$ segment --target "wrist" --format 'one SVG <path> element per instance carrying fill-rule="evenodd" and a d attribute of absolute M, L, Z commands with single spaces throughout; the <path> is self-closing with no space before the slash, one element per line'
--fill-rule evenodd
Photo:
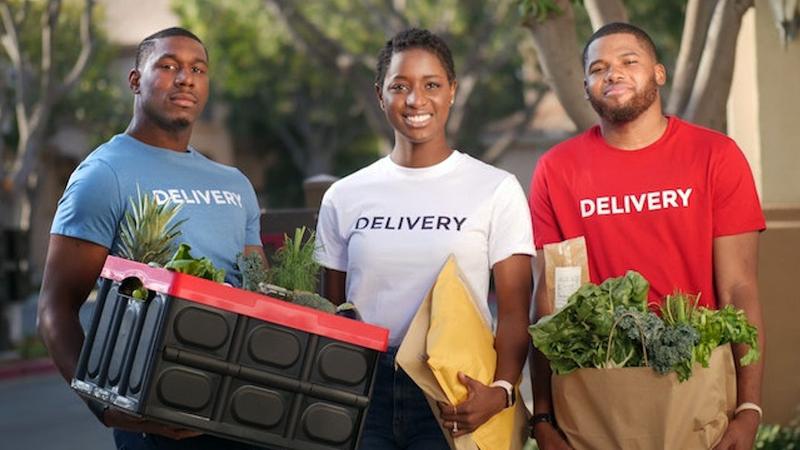
<path fill-rule="evenodd" d="M 532 416 L 529 421 L 530 429 L 530 437 L 535 439 L 535 434 L 539 431 L 550 429 L 555 430 L 557 429 L 555 422 L 555 416 L 551 413 L 537 413 Z"/>
<path fill-rule="evenodd" d="M 515 389 L 513 384 L 505 380 L 499 379 L 490 384 L 490 387 L 500 388 L 504 394 L 504 403 L 506 408 L 513 406 L 516 400 L 516 394 Z"/>

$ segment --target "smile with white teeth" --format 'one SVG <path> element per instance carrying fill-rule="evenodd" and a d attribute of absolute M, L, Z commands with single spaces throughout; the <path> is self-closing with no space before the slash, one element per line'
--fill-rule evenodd
<path fill-rule="evenodd" d="M 405 120 L 412 124 L 421 124 L 429 120 L 432 116 L 431 114 L 420 114 L 418 115 L 409 115 L 405 116 Z"/>

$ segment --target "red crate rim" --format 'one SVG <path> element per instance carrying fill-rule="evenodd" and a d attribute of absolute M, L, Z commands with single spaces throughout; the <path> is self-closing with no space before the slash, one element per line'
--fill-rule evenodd
<path fill-rule="evenodd" d="M 113 256 L 108 256 L 101 272 L 101 277 L 119 282 L 129 278 L 138 278 L 146 288 L 164 294 L 307 332 L 383 352 L 387 350 L 389 333 L 388 329 L 308 308 L 261 294 L 237 288 L 192 276 L 159 268 Z"/>

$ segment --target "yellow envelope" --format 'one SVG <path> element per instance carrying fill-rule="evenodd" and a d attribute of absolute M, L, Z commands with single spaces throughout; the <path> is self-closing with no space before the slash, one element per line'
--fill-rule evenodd
<path fill-rule="evenodd" d="M 458 268 L 455 258 L 451 255 L 438 277 L 433 287 L 415 316 L 397 355 L 397 362 L 421 388 L 428 398 L 435 416 L 441 422 L 435 401 L 443 401 L 456 405 L 467 398 L 467 389 L 456 377 L 461 372 L 487 385 L 493 381 L 496 367 L 496 353 L 494 349 L 494 336 L 478 310 L 467 285 Z M 516 405 L 500 412 L 472 433 L 453 440 L 448 429 L 443 431 L 452 447 L 460 450 L 473 449 L 490 450 L 521 449 L 526 439 L 527 431 L 527 410 L 519 400 Z"/>

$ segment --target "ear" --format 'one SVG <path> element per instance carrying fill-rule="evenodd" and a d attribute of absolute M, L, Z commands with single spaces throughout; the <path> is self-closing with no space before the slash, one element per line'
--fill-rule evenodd
<path fill-rule="evenodd" d="M 455 101 L 455 97 L 458 83 L 457 80 L 453 80 L 450 84 L 450 103 L 451 107 L 453 105 Z"/>
<path fill-rule="evenodd" d="M 382 87 L 377 83 L 374 84 L 374 85 L 376 96 L 378 100 L 381 110 L 385 111 L 385 105 L 383 99 L 382 91 Z"/>
<path fill-rule="evenodd" d="M 140 94 L 140 83 L 141 73 L 138 69 L 134 68 L 135 69 L 131 69 L 128 75 L 129 87 L 134 94 Z"/>
<path fill-rule="evenodd" d="M 666 69 L 664 65 L 659 63 L 655 65 L 654 69 L 655 71 L 655 80 L 658 86 L 665 86 L 667 79 L 667 73 Z"/>
<path fill-rule="evenodd" d="M 584 77 L 583 84 L 584 94 L 584 98 L 585 100 L 589 100 L 588 84 L 585 78 Z"/>

